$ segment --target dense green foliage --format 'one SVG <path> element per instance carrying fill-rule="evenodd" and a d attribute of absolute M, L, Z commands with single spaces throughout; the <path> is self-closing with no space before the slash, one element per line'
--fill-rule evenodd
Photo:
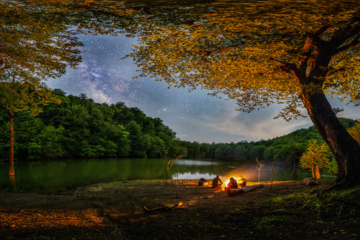
<path fill-rule="evenodd" d="M 110 105 L 103 103 L 96 103 L 82 94 L 78 97 L 70 95 L 66 96 L 62 90 L 57 89 L 52 91 L 62 100 L 61 104 L 52 104 L 45 106 L 42 113 L 36 117 L 31 116 L 28 112 L 18 112 L 15 119 L 16 132 L 15 153 L 17 160 L 51 159 L 66 158 L 91 158 L 114 157 L 156 157 L 175 156 L 184 151 L 176 143 L 175 134 L 172 130 L 163 124 L 161 119 L 147 117 L 139 108 L 128 108 L 122 102 Z M 8 117 L 3 110 L 0 115 L 0 143 L 1 156 L 7 156 L 9 146 Z"/>

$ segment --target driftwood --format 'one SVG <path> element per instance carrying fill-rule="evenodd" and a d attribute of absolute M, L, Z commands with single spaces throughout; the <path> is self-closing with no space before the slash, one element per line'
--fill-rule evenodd
<path fill-rule="evenodd" d="M 255 184 L 257 185 L 253 185 L 240 188 L 228 189 L 227 191 L 227 195 L 229 196 L 233 196 L 241 194 L 264 187 L 264 184 Z"/>
<path fill-rule="evenodd" d="M 169 207 L 167 206 L 163 207 L 155 208 L 150 209 L 144 205 L 142 205 L 142 207 L 145 211 L 147 213 L 157 213 L 170 211 L 174 209 L 181 208 L 183 204 L 184 203 L 180 202 L 174 205 Z"/>

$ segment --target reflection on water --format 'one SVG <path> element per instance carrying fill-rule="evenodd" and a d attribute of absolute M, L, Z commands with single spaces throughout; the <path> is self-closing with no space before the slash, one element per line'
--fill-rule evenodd
<path fill-rule="evenodd" d="M 215 165 L 220 163 L 216 161 L 210 161 L 194 160 L 177 160 L 175 163 L 175 165 L 187 165 L 191 166 L 198 165 Z"/>
<path fill-rule="evenodd" d="M 172 177 L 174 179 L 184 180 L 185 179 L 201 179 L 199 178 L 212 179 L 216 177 L 216 175 L 214 174 L 198 173 L 197 174 L 187 173 L 178 173 L 180 174 L 174 173 Z"/>
<path fill-rule="evenodd" d="M 70 160 L 42 162 L 38 161 L 28 162 L 15 162 L 17 190 L 37 192 L 51 192 L 64 191 L 78 187 L 91 184 L 104 182 L 134 180 L 141 179 L 166 179 L 167 174 L 175 179 L 196 179 L 202 177 L 210 178 L 217 174 L 228 171 L 225 165 L 218 162 L 191 160 L 178 160 L 171 170 L 168 173 L 166 168 L 169 159 L 109 159 L 103 160 L 96 159 L 92 160 Z M 8 175 L 8 165 L 4 162 L 0 162 L 0 187 L 7 190 L 11 184 Z"/>
<path fill-rule="evenodd" d="M 238 162 L 203 161 L 195 160 L 178 160 L 168 173 L 167 168 L 168 159 L 107 159 L 105 160 L 72 160 L 41 162 L 36 161 L 32 162 L 15 162 L 16 176 L 16 184 L 17 190 L 48 193 L 53 192 L 64 191 L 81 186 L 98 183 L 116 181 L 152 179 L 166 179 L 166 176 L 171 176 L 172 179 L 197 179 L 201 178 L 210 179 L 214 178 L 216 175 L 220 175 L 224 178 L 232 176 L 243 176 L 250 181 L 257 181 L 257 170 L 255 165 L 242 165 Z M 10 183 L 8 172 L 8 164 L 0 161 L 0 187 L 3 189 L 9 189 Z M 275 170 L 275 176 L 274 180 L 284 180 L 297 179 L 297 176 L 290 172 L 280 168 Z M 271 173 L 269 169 L 264 168 L 261 172 L 261 180 L 264 181 L 270 180 Z"/>
<path fill-rule="evenodd" d="M 37 161 L 29 162 L 15 162 L 17 190 L 40 192 L 53 192 L 69 190 L 77 187 L 96 183 L 140 179 L 161 179 L 165 177 L 167 160 L 163 159 L 108 159 L 104 160 L 72 160 L 41 162 Z M 0 163 L 0 188 L 8 188 L 10 185 L 8 174 L 8 167 L 7 163 Z"/>

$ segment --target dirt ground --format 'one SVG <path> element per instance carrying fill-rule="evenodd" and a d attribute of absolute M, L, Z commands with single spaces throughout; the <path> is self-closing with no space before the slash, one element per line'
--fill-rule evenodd
<path fill-rule="evenodd" d="M 326 206 L 319 206 L 309 203 L 312 199 L 296 198 L 297 194 L 306 192 L 317 191 L 318 187 L 309 187 L 298 181 L 274 182 L 270 190 L 270 182 L 264 182 L 264 187 L 247 193 L 231 197 L 219 189 L 214 189 L 209 186 L 198 186 L 196 180 L 167 181 L 159 180 L 148 180 L 146 181 L 131 181 L 92 185 L 72 191 L 53 194 L 41 194 L 0 191 L 0 239 L 123 239 L 255 239 L 267 238 L 272 239 L 356 239 L 360 238 L 360 205 L 356 198 L 353 202 L 330 203 Z M 146 205 L 148 209 L 153 209 L 172 206 L 180 202 L 182 206 L 172 210 L 165 209 L 146 213 L 142 206 Z"/>

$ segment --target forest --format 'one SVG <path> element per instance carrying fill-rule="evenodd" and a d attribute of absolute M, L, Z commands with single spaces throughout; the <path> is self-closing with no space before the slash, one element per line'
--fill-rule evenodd
<path fill-rule="evenodd" d="M 52 91 L 61 100 L 60 104 L 52 103 L 43 107 L 43 112 L 33 118 L 28 111 L 17 112 L 14 121 L 15 135 L 15 159 L 20 160 L 45 160 L 65 158 L 97 158 L 122 157 L 153 158 L 169 156 L 175 156 L 183 152 L 175 138 L 175 133 L 168 127 L 163 124 L 161 119 L 147 117 L 139 108 L 127 108 L 123 102 L 109 105 L 105 103 L 96 103 L 84 94 L 78 96 L 66 95 L 62 90 L 56 89 Z M 1 142 L 0 151 L 2 157 L 8 156 L 10 139 L 8 131 L 9 127 L 8 115 L 3 109 L 0 116 L 1 131 L 0 142 Z"/>
<path fill-rule="evenodd" d="M 74 159 L 85 158 L 121 158 L 125 157 L 138 158 L 161 158 L 165 157 L 174 158 L 178 155 L 191 159 L 210 159 L 228 161 L 253 162 L 257 157 L 260 161 L 269 162 L 281 162 L 293 165 L 297 165 L 301 156 L 308 146 L 309 140 L 315 140 L 320 144 L 324 142 L 316 130 L 314 126 L 306 129 L 299 129 L 287 135 L 267 140 L 253 141 L 249 142 L 243 140 L 236 143 L 205 143 L 182 141 L 176 137 L 176 133 L 163 123 L 161 119 L 148 117 L 140 109 L 127 107 L 124 103 L 119 102 L 115 104 L 97 103 L 83 93 L 78 96 L 68 95 L 59 88 L 51 91 L 61 100 L 61 104 L 51 103 L 43 107 L 43 112 L 36 116 L 32 116 L 26 111 L 16 113 L 14 124 L 16 129 L 15 138 L 15 156 L 17 161 L 38 160 L 48 160 L 68 158 Z M 9 149 L 9 121 L 6 112 L 2 108 L 0 116 L 0 151 L 3 161 L 7 160 Z M 348 119 L 340 118 L 341 123 L 347 128 L 353 127 L 356 121 Z M 333 158 L 332 165 L 337 165 Z"/>

